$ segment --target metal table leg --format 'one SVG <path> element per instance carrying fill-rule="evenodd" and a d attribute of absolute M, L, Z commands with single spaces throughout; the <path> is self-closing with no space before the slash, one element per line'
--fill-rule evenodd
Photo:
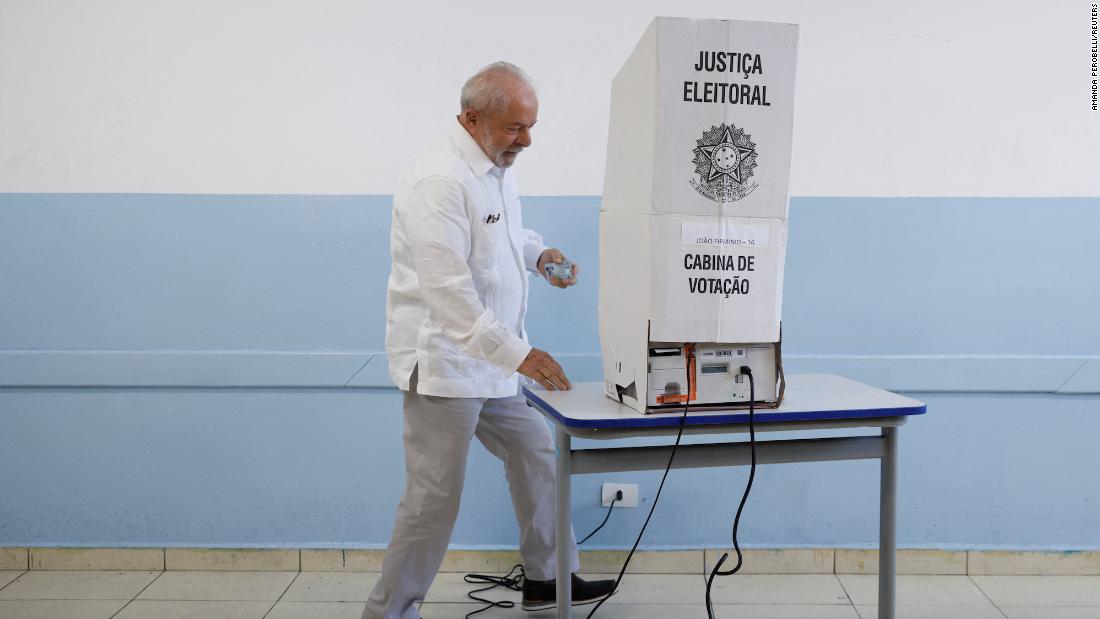
<path fill-rule="evenodd" d="M 880 521 L 878 619 L 895 619 L 896 558 L 896 533 L 897 457 L 898 427 L 887 427 L 882 429 L 883 451 L 880 467 Z"/>
<path fill-rule="evenodd" d="M 568 543 L 571 533 L 571 476 L 572 472 L 571 451 L 571 438 L 559 424 L 555 424 L 556 430 L 557 474 L 557 510 L 555 543 L 556 547 L 556 599 L 558 619 L 571 619 L 571 584 L 570 559 L 568 555 Z"/>

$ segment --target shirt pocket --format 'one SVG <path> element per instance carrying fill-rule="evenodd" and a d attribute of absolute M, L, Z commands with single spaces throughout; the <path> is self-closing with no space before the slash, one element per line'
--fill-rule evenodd
<path fill-rule="evenodd" d="M 488 296 L 495 296 L 500 284 L 501 257 L 509 251 L 507 236 L 503 215 L 500 220 L 494 223 L 488 223 L 483 220 L 475 225 L 472 237 L 470 266 L 475 285 L 484 303 L 488 304 Z"/>

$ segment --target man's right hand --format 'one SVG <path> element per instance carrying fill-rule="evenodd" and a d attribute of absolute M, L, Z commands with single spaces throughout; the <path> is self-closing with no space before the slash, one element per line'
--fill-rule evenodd
<path fill-rule="evenodd" d="M 563 370 L 550 354 L 533 347 L 530 352 L 517 370 L 521 374 L 533 379 L 548 390 L 571 390 L 571 385 Z"/>

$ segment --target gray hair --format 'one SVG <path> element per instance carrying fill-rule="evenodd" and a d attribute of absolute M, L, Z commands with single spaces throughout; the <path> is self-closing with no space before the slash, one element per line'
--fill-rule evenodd
<path fill-rule="evenodd" d="M 505 110 L 511 102 L 507 91 L 501 87 L 501 79 L 513 78 L 517 80 L 534 94 L 535 90 L 534 84 L 528 74 L 516 65 L 503 61 L 498 61 L 483 68 L 467 80 L 462 88 L 460 98 L 461 111 L 471 109 L 489 113 L 495 113 Z"/>

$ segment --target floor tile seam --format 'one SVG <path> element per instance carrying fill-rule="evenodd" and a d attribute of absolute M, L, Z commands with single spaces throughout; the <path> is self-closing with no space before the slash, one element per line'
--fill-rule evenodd
<path fill-rule="evenodd" d="M 250 575 L 271 574 L 291 574 L 298 575 L 304 573 L 290 569 L 280 570 L 235 570 L 213 569 L 188 569 L 186 570 L 164 570 L 163 573 L 180 574 L 246 574 Z M 156 570 L 40 570 L 43 571 L 143 571 L 148 572 Z M 325 574 L 340 573 L 379 573 L 377 572 L 338 572 L 322 571 L 312 572 L 304 572 L 310 574 L 315 573 Z"/>
<path fill-rule="evenodd" d="M 837 607 L 854 607 L 857 605 L 844 603 L 763 603 L 759 602 L 755 603 L 732 603 L 726 602 L 724 603 L 714 603 L 714 607 L 728 607 L 732 608 L 749 606 L 772 607 L 778 606 L 783 607 L 815 607 L 813 608 L 826 607 L 830 608 Z"/>
<path fill-rule="evenodd" d="M 211 598 L 143 598 L 139 599 L 136 598 L 132 601 L 145 602 L 258 602 L 269 602 L 273 601 L 271 598 L 257 599 Z"/>
<path fill-rule="evenodd" d="M 0 602 L 17 601 L 25 602 L 28 601 L 116 601 L 139 602 L 266 602 L 270 602 L 270 599 L 237 599 L 223 598 L 211 599 L 189 598 L 136 598 L 106 597 L 102 598 L 96 597 L 13 597 L 11 598 L 1 598 Z"/>
<path fill-rule="evenodd" d="M 163 574 L 163 570 L 144 587 L 133 596 L 126 598 L 45 598 L 40 597 L 36 598 L 10 598 L 0 599 L 0 601 L 125 601 L 126 603 L 117 611 L 110 616 L 113 618 L 125 608 L 142 592 Z M 34 570 L 28 570 L 11 582 L 15 583 L 18 579 Z M 67 570 L 39 570 L 42 571 L 69 571 Z M 133 570 L 146 572 L 150 570 Z"/>
<path fill-rule="evenodd" d="M 93 598 L 79 597 L 15 597 L 0 599 L 0 602 L 17 602 L 40 601 L 69 601 L 80 602 L 103 601 L 128 601 L 133 599 L 121 597 Z"/>
<path fill-rule="evenodd" d="M 302 574 L 301 567 L 301 551 L 299 550 L 297 554 L 298 558 L 298 570 L 291 579 L 288 584 L 280 594 L 277 599 L 273 601 L 268 609 L 264 614 L 262 619 L 266 619 L 285 596 L 288 591 Z"/>
<path fill-rule="evenodd" d="M 874 606 L 874 604 L 864 604 L 858 605 L 843 603 L 812 603 L 800 602 L 780 603 L 758 602 L 735 603 L 727 602 L 720 603 L 714 602 L 713 607 L 726 607 L 733 608 L 750 606 L 757 607 L 839 607 Z M 695 602 L 628 601 L 609 602 L 603 606 L 607 607 L 618 606 L 676 606 L 703 607 L 703 603 Z M 464 606 L 481 606 L 481 604 L 467 600 L 467 601 L 424 601 L 421 606 L 457 605 Z M 323 602 L 319 601 L 313 602 L 288 601 L 280 603 L 311 604 L 356 603 L 358 601 L 344 601 L 340 602 L 330 601 Z M 968 605 L 952 605 L 948 607 L 964 607 Z M 1084 608 L 1095 608 L 1091 606 Z"/>
<path fill-rule="evenodd" d="M 862 603 L 858 604 L 846 602 L 768 602 L 764 601 L 742 602 L 726 602 L 714 602 L 714 606 L 769 606 L 792 607 L 809 606 L 822 607 L 859 606 L 875 606 L 875 604 Z M 925 604 L 921 603 L 897 603 L 896 607 L 948 608 L 987 607 L 991 604 L 977 603 Z M 697 606 L 698 602 L 679 602 L 636 600 L 622 600 L 615 602 L 608 602 L 607 606 L 624 605 L 654 605 Z M 342 599 L 338 600 L 279 600 L 279 603 L 310 604 L 343 603 L 364 603 L 368 600 L 357 600 Z M 1009 608 L 1100 608 L 1100 605 L 1031 605 L 1029 606 L 1005 606 Z M 457 601 L 453 600 L 441 600 L 439 601 L 424 601 L 422 605 L 447 604 L 481 605 L 480 603 L 468 600 Z M 207 601 L 218 602 L 259 602 L 265 600 L 152 600 L 146 599 L 141 601 L 172 602 L 176 601 L 197 602 Z"/>
<path fill-rule="evenodd" d="M 837 581 L 849 602 L 854 608 L 856 606 L 851 594 L 848 590 L 843 581 L 840 577 L 842 575 L 834 573 L 833 576 Z M 858 609 L 857 610 L 857 614 L 859 614 Z"/>
<path fill-rule="evenodd" d="M 280 600 L 277 605 L 291 605 L 334 604 L 364 604 L 367 600 L 331 600 L 315 601 L 293 600 Z"/>
<path fill-rule="evenodd" d="M 303 599 L 281 599 L 276 602 L 280 603 L 366 603 L 368 598 L 358 599 L 350 599 L 344 598 L 342 599 L 315 599 L 311 600 Z"/>
<path fill-rule="evenodd" d="M 958 608 L 967 607 L 984 608 L 992 606 L 997 607 L 989 602 L 959 602 L 937 603 L 919 603 L 907 602 L 905 603 L 897 602 L 895 607 L 947 608 Z"/>
<path fill-rule="evenodd" d="M 1045 604 L 1034 604 L 1030 605 L 1022 604 L 1008 604 L 1003 606 L 1006 608 L 1056 608 L 1060 609 L 1067 608 L 1093 608 L 1100 609 L 1100 604 L 1061 604 L 1057 605 Z"/>
<path fill-rule="evenodd" d="M 864 604 L 858 605 L 836 604 L 810 604 L 806 603 L 788 604 L 749 603 L 743 604 L 715 603 L 714 607 L 736 608 L 749 606 L 756 607 L 773 607 L 777 606 L 788 607 L 810 607 L 817 608 L 821 607 L 876 606 Z M 664 606 L 703 607 L 700 603 L 674 602 L 609 602 L 600 608 L 622 606 Z M 475 602 L 426 602 L 422 605 L 427 607 L 448 605 L 457 606 L 481 606 Z M 287 604 L 312 604 L 353 603 L 357 602 L 279 602 Z"/>
<path fill-rule="evenodd" d="M 456 606 L 465 607 L 478 605 L 461 601 L 429 601 L 426 605 L 425 611 L 442 606 Z M 728 610 L 741 609 L 748 607 L 768 607 L 776 605 L 762 604 L 715 604 L 714 608 L 724 608 Z M 657 606 L 657 604 L 647 605 L 638 604 L 631 601 L 619 601 L 619 603 L 607 603 L 602 608 L 630 606 L 630 607 L 643 606 Z M 660 606 L 683 607 L 697 608 L 702 605 L 693 604 L 660 603 Z M 801 604 L 797 605 L 787 605 L 798 608 L 821 608 L 823 605 L 809 604 Z M 292 603 L 287 601 L 278 604 L 305 604 L 303 603 Z M 318 604 L 353 604 L 351 603 L 333 603 L 315 603 Z M 862 604 L 858 606 L 872 608 L 873 605 Z M 860 612 L 856 606 L 850 606 L 856 613 Z M 576 606 L 574 611 L 585 607 Z"/>
<path fill-rule="evenodd" d="M 714 606 L 814 606 L 831 607 L 854 606 L 851 602 L 771 602 L 764 601 L 742 602 L 717 602 L 712 600 Z M 646 602 L 649 603 L 663 603 L 661 602 Z M 624 603 L 636 603 L 634 602 L 621 602 Z"/>
<path fill-rule="evenodd" d="M 264 614 L 261 619 L 266 619 L 275 608 L 280 602 L 280 600 L 275 600 L 267 610 Z"/>
<path fill-rule="evenodd" d="M 272 604 L 272 605 L 264 615 L 262 619 L 265 619 L 279 602 L 283 599 L 289 590 L 302 574 L 303 573 L 299 570 L 290 581 L 277 598 Z M 299 567 L 300 569 L 300 558 L 299 560 Z"/>
<path fill-rule="evenodd" d="M 157 581 L 162 576 L 166 573 L 166 570 L 161 570 L 155 577 L 133 596 L 115 613 L 111 615 L 111 619 L 119 615 L 143 593 Z"/>
<path fill-rule="evenodd" d="M 17 576 L 0 588 L 0 591 L 2 591 L 16 582 L 31 571 L 28 569 L 24 570 Z"/>
<path fill-rule="evenodd" d="M 1009 619 L 1007 614 L 992 598 L 969 573 L 969 568 L 968 570 L 967 579 L 997 611 L 1004 619 Z"/>
<path fill-rule="evenodd" d="M 125 598 L 117 598 L 20 598 L 0 599 L 0 604 L 12 602 L 124 602 L 129 601 Z"/>
<path fill-rule="evenodd" d="M 181 600 L 141 599 L 139 600 L 135 599 L 133 603 L 145 605 L 152 604 L 266 604 L 270 602 L 269 600 L 228 600 L 224 599 L 214 600 L 197 600 L 193 599 Z M 91 600 L 72 600 L 75 601 L 93 601 Z M 122 600 L 113 600 L 117 602 Z"/>

